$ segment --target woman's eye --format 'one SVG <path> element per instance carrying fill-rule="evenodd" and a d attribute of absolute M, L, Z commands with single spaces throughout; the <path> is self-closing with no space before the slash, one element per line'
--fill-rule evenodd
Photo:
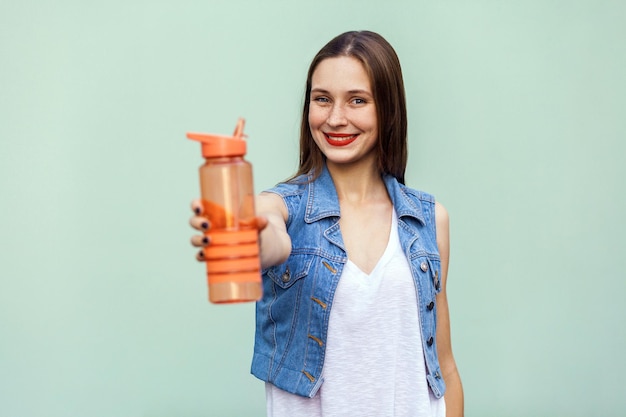
<path fill-rule="evenodd" d="M 352 100 L 353 104 L 361 105 L 359 104 L 364 104 L 367 102 L 363 99 L 359 98 L 355 98 Z"/>
<path fill-rule="evenodd" d="M 328 103 L 329 101 L 330 100 L 326 97 L 315 97 L 314 96 L 313 101 L 320 103 Z"/>

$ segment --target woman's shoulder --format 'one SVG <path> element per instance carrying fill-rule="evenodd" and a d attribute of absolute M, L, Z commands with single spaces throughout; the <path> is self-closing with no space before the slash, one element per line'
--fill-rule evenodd
<path fill-rule="evenodd" d="M 397 209 L 408 214 L 412 214 L 426 224 L 433 224 L 435 218 L 435 214 L 438 204 L 433 194 L 422 190 L 410 187 L 397 181 L 398 191 L 394 200 L 394 204 L 397 204 Z"/>
<path fill-rule="evenodd" d="M 396 180 L 398 186 L 402 193 L 417 203 L 431 204 L 435 204 L 435 198 L 433 194 L 427 192 L 420 189 L 413 188 L 401 183 Z"/>
<path fill-rule="evenodd" d="M 304 193 L 305 189 L 309 182 L 308 176 L 303 175 L 292 178 L 279 183 L 272 187 L 263 191 L 265 193 L 271 193 L 276 194 L 284 198 L 301 196 Z"/>
<path fill-rule="evenodd" d="M 422 190 L 416 189 L 404 185 L 400 185 L 406 194 L 422 202 L 435 204 L 435 198 L 433 194 L 427 192 Z"/>

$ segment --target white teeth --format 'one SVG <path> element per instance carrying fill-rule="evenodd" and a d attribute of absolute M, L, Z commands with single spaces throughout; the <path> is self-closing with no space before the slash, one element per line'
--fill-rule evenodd
<path fill-rule="evenodd" d="M 345 141 L 353 139 L 356 135 L 352 135 L 347 137 L 339 137 L 330 135 L 326 135 L 331 139 L 332 139 L 336 141 Z"/>

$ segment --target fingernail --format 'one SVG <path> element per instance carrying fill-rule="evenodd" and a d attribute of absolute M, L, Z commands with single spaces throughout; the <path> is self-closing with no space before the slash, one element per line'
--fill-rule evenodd
<path fill-rule="evenodd" d="M 208 222 L 205 222 L 201 223 L 201 228 L 205 230 L 207 230 L 209 228 L 209 224 Z"/>
<path fill-rule="evenodd" d="M 204 236 L 202 240 L 202 242 L 204 245 L 208 245 L 210 241 L 210 239 L 206 236 Z"/>
<path fill-rule="evenodd" d="M 204 251 L 202 250 L 201 249 L 198 253 L 199 260 L 200 259 L 204 259 Z"/>
<path fill-rule="evenodd" d="M 201 210 L 200 207 L 195 207 L 194 211 L 196 215 L 200 215 L 201 214 Z"/>

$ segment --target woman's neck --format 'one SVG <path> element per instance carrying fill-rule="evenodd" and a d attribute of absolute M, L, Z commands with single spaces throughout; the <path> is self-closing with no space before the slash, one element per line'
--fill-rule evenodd
<path fill-rule="evenodd" d="M 388 199 L 386 188 L 381 175 L 377 168 L 374 164 L 334 164 L 327 161 L 327 167 L 334 183 L 337 193 L 340 202 L 353 203 L 357 204 L 380 200 L 381 199 Z"/>

